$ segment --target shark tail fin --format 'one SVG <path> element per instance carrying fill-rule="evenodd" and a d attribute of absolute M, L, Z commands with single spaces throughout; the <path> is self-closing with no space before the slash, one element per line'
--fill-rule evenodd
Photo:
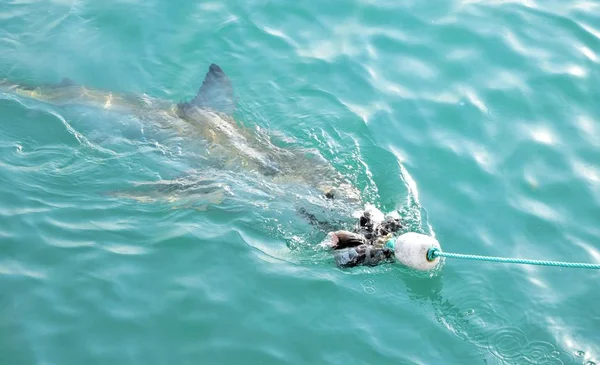
<path fill-rule="evenodd" d="M 231 115 L 235 112 L 235 103 L 233 89 L 231 81 L 221 68 L 215 64 L 211 64 L 202 84 L 195 98 L 191 100 L 188 104 L 200 107 L 208 108 Z"/>

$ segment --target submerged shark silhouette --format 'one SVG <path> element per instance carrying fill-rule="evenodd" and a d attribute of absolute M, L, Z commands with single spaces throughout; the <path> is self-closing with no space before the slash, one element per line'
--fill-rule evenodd
<path fill-rule="evenodd" d="M 150 97 L 146 95 L 124 95 L 92 89 L 76 84 L 68 79 L 63 79 L 60 83 L 35 86 L 12 84 L 6 81 L 0 82 L 0 88 L 6 91 L 59 106 L 68 105 L 87 105 L 118 112 L 134 113 L 157 116 L 160 112 L 166 119 L 177 123 L 176 129 L 185 136 L 202 138 L 206 143 L 208 152 L 217 151 L 220 156 L 227 155 L 226 167 L 242 167 L 276 183 L 303 183 L 318 189 L 327 199 L 341 199 L 355 203 L 361 202 L 361 194 L 348 180 L 323 158 L 306 150 L 283 149 L 272 144 L 268 137 L 261 136 L 248 129 L 239 127 L 233 118 L 236 107 L 232 83 L 222 69 L 217 64 L 211 64 L 196 97 L 187 102 L 175 103 Z"/>

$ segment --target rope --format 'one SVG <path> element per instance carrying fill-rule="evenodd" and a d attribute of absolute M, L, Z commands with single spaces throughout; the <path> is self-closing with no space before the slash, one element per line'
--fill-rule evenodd
<path fill-rule="evenodd" d="M 573 268 L 600 269 L 600 264 L 580 263 L 570 262 L 550 261 L 523 259 L 510 258 L 486 256 L 463 254 L 442 252 L 442 251 L 436 248 L 430 248 L 427 253 L 427 260 L 432 261 L 438 257 L 442 257 L 464 259 L 478 261 L 485 261 L 505 263 L 521 264 L 545 266 L 549 266 Z"/>

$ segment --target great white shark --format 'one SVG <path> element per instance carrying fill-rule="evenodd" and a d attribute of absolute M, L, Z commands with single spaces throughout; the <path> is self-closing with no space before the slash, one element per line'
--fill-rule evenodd
<path fill-rule="evenodd" d="M 65 78 L 60 83 L 32 86 L 4 81 L 0 81 L 0 90 L 58 106 L 77 105 L 91 106 L 112 111 L 146 115 L 152 122 L 152 116 L 161 116 L 160 123 L 169 121 L 178 132 L 186 137 L 203 139 L 207 150 L 227 161 L 223 166 L 245 169 L 273 182 L 285 184 L 306 184 L 319 190 L 326 199 L 341 199 L 354 203 L 361 203 L 361 192 L 320 155 L 301 149 L 282 148 L 273 144 L 268 137 L 247 128 L 241 127 L 233 118 L 237 106 L 231 81 L 219 65 L 211 64 L 195 97 L 188 101 L 177 103 L 144 95 L 121 94 L 85 87 Z M 176 185 L 162 182 L 158 184 L 169 189 Z M 197 184 L 186 179 L 188 184 Z"/>

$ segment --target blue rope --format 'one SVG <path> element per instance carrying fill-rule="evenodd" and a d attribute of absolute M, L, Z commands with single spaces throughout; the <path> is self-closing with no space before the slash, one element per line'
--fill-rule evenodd
<path fill-rule="evenodd" d="M 438 257 L 443 257 L 465 259 L 479 261 L 485 261 L 505 263 L 523 264 L 545 266 L 549 266 L 573 268 L 600 269 L 600 264 L 578 263 L 571 262 L 549 261 L 522 259 L 498 257 L 474 255 L 451 253 L 443 252 L 436 248 L 430 248 L 427 253 L 427 260 L 432 261 Z"/>

